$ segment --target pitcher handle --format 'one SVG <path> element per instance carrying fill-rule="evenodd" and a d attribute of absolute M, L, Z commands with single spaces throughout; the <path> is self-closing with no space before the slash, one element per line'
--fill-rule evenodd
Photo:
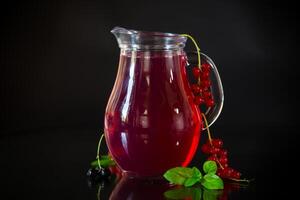
<path fill-rule="evenodd" d="M 211 69 L 210 77 L 212 83 L 210 87 L 211 87 L 211 92 L 215 103 L 213 107 L 209 107 L 201 111 L 205 114 L 205 115 L 208 122 L 208 127 L 209 127 L 216 121 L 220 114 L 222 110 L 224 101 L 224 93 L 222 84 L 221 79 L 216 66 L 210 57 L 203 53 L 200 54 L 201 63 L 206 63 L 210 65 Z M 189 64 L 193 67 L 193 64 L 197 63 L 197 52 L 188 52 L 187 55 Z M 202 129 L 206 129 L 206 126 L 205 128 Z"/>

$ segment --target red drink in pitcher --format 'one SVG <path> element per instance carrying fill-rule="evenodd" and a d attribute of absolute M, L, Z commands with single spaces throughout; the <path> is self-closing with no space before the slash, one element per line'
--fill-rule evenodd
<path fill-rule="evenodd" d="M 177 166 L 187 166 L 193 157 L 198 145 L 200 134 L 200 125 L 201 123 L 199 110 L 193 102 L 193 97 L 189 87 L 185 72 L 185 65 L 186 65 L 184 52 L 180 51 L 161 51 L 151 52 L 147 51 L 135 52 L 124 50 L 121 52 L 119 70 L 116 82 L 107 107 L 105 118 L 105 130 L 108 146 L 111 153 L 116 161 L 124 171 L 132 172 L 138 176 L 153 176 L 160 175 L 169 168 Z"/>

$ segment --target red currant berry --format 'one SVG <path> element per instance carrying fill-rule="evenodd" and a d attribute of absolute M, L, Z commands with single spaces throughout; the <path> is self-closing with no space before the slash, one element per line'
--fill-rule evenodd
<path fill-rule="evenodd" d="M 194 68 L 193 66 L 192 72 L 195 78 L 199 78 L 200 76 L 201 71 L 199 67 L 195 66 Z"/>
<path fill-rule="evenodd" d="M 206 71 L 208 71 L 209 72 L 211 68 L 211 67 L 208 63 L 204 63 L 200 66 L 203 68 L 201 68 L 203 72 Z"/>
<path fill-rule="evenodd" d="M 220 149 L 219 156 L 222 157 L 227 157 L 228 153 L 227 150 L 223 149 L 221 151 Z"/>
<path fill-rule="evenodd" d="M 228 163 L 224 163 L 226 164 L 222 164 L 222 165 L 224 168 L 228 168 L 229 167 Z"/>
<path fill-rule="evenodd" d="M 217 173 L 216 173 L 219 177 L 224 178 L 225 176 L 224 170 L 225 168 L 224 169 L 218 168 L 217 171 Z"/>
<path fill-rule="evenodd" d="M 200 76 L 201 79 L 204 80 L 208 80 L 209 79 L 209 75 L 210 75 L 209 71 L 203 71 Z"/>
<path fill-rule="evenodd" d="M 219 148 L 214 147 L 210 149 L 210 153 L 212 154 L 216 154 L 220 152 L 220 148 Z"/>
<path fill-rule="evenodd" d="M 212 97 L 212 95 L 210 91 L 209 90 L 205 90 L 204 92 L 203 90 L 203 95 L 204 99 L 211 99 Z"/>
<path fill-rule="evenodd" d="M 202 92 L 202 90 L 198 84 L 193 84 L 191 87 L 193 92 L 196 94 L 198 94 Z"/>
<path fill-rule="evenodd" d="M 215 154 L 211 155 L 211 156 L 206 159 L 209 160 L 217 162 L 218 159 L 216 154 Z"/>
<path fill-rule="evenodd" d="M 198 105 L 200 105 L 204 103 L 205 102 L 203 98 L 200 96 L 196 96 L 194 99 L 194 103 Z"/>
<path fill-rule="evenodd" d="M 215 103 L 213 99 L 207 99 L 209 100 L 205 100 L 207 101 L 205 102 L 207 107 L 211 107 L 215 105 Z"/>
<path fill-rule="evenodd" d="M 233 169 L 228 167 L 229 168 L 225 168 L 223 169 L 224 171 L 224 175 L 229 178 L 233 175 L 231 174 L 235 171 Z"/>
<path fill-rule="evenodd" d="M 203 144 L 201 148 L 202 152 L 206 154 L 209 154 L 211 150 L 211 148 L 209 144 Z"/>
<path fill-rule="evenodd" d="M 211 83 L 211 81 L 209 80 L 202 80 L 201 82 L 201 86 L 202 88 L 206 88 L 210 87 Z"/>
<path fill-rule="evenodd" d="M 240 179 L 241 175 L 241 173 L 237 171 L 234 170 L 232 174 L 231 173 L 231 177 L 236 179 Z"/>
<path fill-rule="evenodd" d="M 223 145 L 223 141 L 220 139 L 213 139 L 212 142 L 213 146 L 219 148 L 221 148 Z"/>
<path fill-rule="evenodd" d="M 227 157 L 223 156 L 221 157 L 220 157 L 219 161 L 222 165 L 228 163 L 228 161 Z"/>

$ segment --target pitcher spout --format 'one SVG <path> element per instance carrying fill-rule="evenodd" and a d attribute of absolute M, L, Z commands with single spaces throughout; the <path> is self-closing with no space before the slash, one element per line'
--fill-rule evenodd
<path fill-rule="evenodd" d="M 187 38 L 186 37 L 179 34 L 169 33 L 157 32 L 141 31 L 123 28 L 124 27 L 116 27 L 111 30 L 111 32 L 116 38 L 121 49 L 142 50 L 173 50 L 180 49 L 184 48 Z"/>

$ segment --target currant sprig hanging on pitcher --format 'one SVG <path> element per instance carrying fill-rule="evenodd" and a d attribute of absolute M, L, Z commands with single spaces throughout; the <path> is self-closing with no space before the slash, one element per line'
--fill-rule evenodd
<path fill-rule="evenodd" d="M 203 120 L 205 124 L 205 129 L 207 130 L 208 138 L 207 142 L 200 148 L 204 153 L 209 155 L 208 160 L 214 161 L 217 163 L 218 167 L 217 171 L 217 175 L 223 178 L 230 179 L 236 181 L 249 181 L 245 179 L 240 179 L 242 173 L 228 166 L 228 153 L 226 149 L 222 149 L 223 145 L 223 141 L 220 139 L 213 139 L 211 135 L 208 123 L 205 114 L 201 113 Z M 211 91 L 211 84 L 210 77 L 211 67 L 209 63 L 201 63 L 200 54 L 200 49 L 196 42 L 192 36 L 186 34 L 182 34 L 182 36 L 185 36 L 191 39 L 195 46 L 197 50 L 198 60 L 198 66 L 193 67 L 192 71 L 194 76 L 198 81 L 197 84 L 192 84 L 192 90 L 195 96 L 194 100 L 195 104 L 200 105 L 205 104 L 207 108 L 214 106 L 214 102 L 213 97 Z"/>
<path fill-rule="evenodd" d="M 211 67 L 209 63 L 202 63 L 201 65 L 200 49 L 197 43 L 193 37 L 187 34 L 180 34 L 183 36 L 188 37 L 192 41 L 195 46 L 197 51 L 197 55 L 198 65 L 193 67 L 192 70 L 193 75 L 197 81 L 197 83 L 191 85 L 191 88 L 194 94 L 194 103 L 198 105 L 204 105 L 208 108 L 209 108 L 215 105 L 215 104 L 212 93 L 211 92 L 211 84 L 210 77 Z"/>

